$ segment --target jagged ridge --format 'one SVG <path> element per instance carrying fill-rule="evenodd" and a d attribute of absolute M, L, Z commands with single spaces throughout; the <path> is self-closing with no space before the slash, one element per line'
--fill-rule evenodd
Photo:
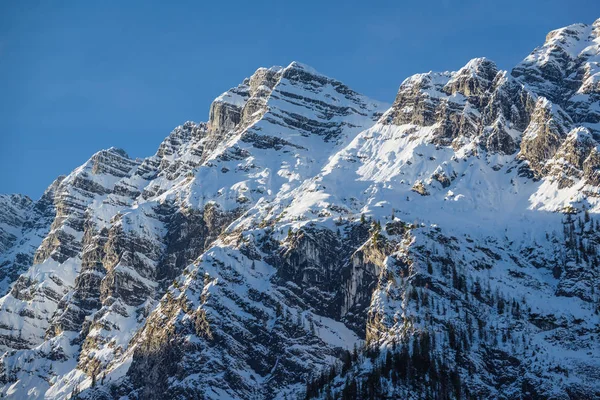
<path fill-rule="evenodd" d="M 474 59 L 457 72 L 419 74 L 404 81 L 390 109 L 299 63 L 262 69 L 212 102 L 208 123 L 187 123 L 175 129 L 152 157 L 133 161 L 120 149 L 101 151 L 65 178 L 58 179 L 37 203 L 20 196 L 2 197 L 0 223 L 4 283 L 11 290 L 0 301 L 0 345 L 5 351 L 0 363 L 0 392 L 11 397 L 66 398 L 76 393 L 85 398 L 281 398 L 291 396 L 355 398 L 385 391 L 388 395 L 449 398 L 482 397 L 598 397 L 599 350 L 596 340 L 599 320 L 597 239 L 598 145 L 596 136 L 598 21 L 591 26 L 576 25 L 550 33 L 547 40 L 509 74 L 485 58 Z M 306 389 L 305 382 L 338 362 L 356 344 L 357 355 Z M 357 382 L 356 390 L 347 388 L 346 380 Z"/>

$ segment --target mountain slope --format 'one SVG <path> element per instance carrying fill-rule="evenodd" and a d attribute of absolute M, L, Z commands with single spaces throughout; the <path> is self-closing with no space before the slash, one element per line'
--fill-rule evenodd
<path fill-rule="evenodd" d="M 600 396 L 599 293 L 600 288 L 598 203 L 600 162 L 595 111 L 598 107 L 597 63 L 600 21 L 591 26 L 577 24 L 550 33 L 546 42 L 509 73 L 485 58 L 473 59 L 457 72 L 419 74 L 404 80 L 391 106 L 370 99 L 300 63 L 261 69 L 213 101 L 207 123 L 187 123 L 173 130 L 152 157 L 133 161 L 120 148 L 101 151 L 66 177 L 57 180 L 37 203 L 18 195 L 0 198 L 1 277 L 7 289 L 0 302 L 0 393 L 10 398 L 240 398 L 472 398 L 591 398 Z"/>

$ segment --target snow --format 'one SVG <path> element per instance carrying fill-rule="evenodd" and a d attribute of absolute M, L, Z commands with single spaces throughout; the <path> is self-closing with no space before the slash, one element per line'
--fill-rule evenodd
<path fill-rule="evenodd" d="M 361 341 L 355 333 L 349 329 L 342 323 L 326 317 L 320 316 L 314 316 L 313 321 L 315 322 L 316 330 L 318 337 L 325 342 L 333 346 L 351 350 L 354 346 L 359 344 Z"/>
<path fill-rule="evenodd" d="M 294 233 L 310 224 L 335 231 L 337 221 L 358 221 L 362 214 L 382 222 L 398 220 L 413 224 L 410 239 L 400 241 L 394 254 L 386 257 L 382 272 L 394 272 L 394 257 L 410 254 L 422 243 L 442 252 L 450 251 L 426 235 L 438 230 L 455 239 L 456 252 L 468 266 L 490 258 L 478 245 L 498 254 L 492 269 L 472 270 L 470 277 L 489 282 L 493 290 L 513 298 L 522 298 L 534 312 L 568 320 L 581 319 L 590 330 L 599 320 L 583 299 L 556 295 L 558 283 L 549 270 L 524 263 L 520 270 L 529 280 L 516 279 L 509 273 L 516 268 L 511 256 L 533 251 L 549 259 L 554 250 L 546 235 L 563 229 L 561 210 L 586 204 L 591 213 L 600 213 L 600 201 L 587 195 L 600 192 L 583 179 L 564 189 L 550 175 L 538 181 L 519 175 L 519 154 L 503 155 L 482 150 L 476 137 L 459 137 L 449 147 L 434 143 L 440 125 L 389 125 L 390 106 L 342 88 L 341 84 L 296 61 L 285 67 L 273 67 L 269 71 L 277 75 L 274 87 L 259 85 L 249 90 L 250 80 L 214 99 L 242 109 L 250 98 L 263 106 L 242 127 L 231 131 L 207 153 L 210 131 L 203 124 L 178 126 L 153 157 L 132 162 L 125 177 L 95 170 L 97 158 L 107 152 L 125 157 L 114 149 L 98 153 L 64 179 L 59 193 L 74 200 L 78 208 L 48 232 L 41 230 L 24 234 L 19 226 L 0 224 L 2 230 L 23 238 L 23 248 L 39 246 L 44 235 L 65 234 L 76 245 L 83 246 L 85 235 L 69 223 L 78 218 L 93 224 L 96 233 L 113 230 L 157 248 L 155 258 L 136 251 L 137 261 L 145 268 L 139 269 L 122 259 L 109 267 L 110 271 L 82 271 L 80 255 L 60 263 L 51 258 L 30 267 L 19 280 L 26 283 L 26 293 L 10 293 L 0 299 L 0 334 L 16 334 L 26 339 L 32 348 L 4 354 L 2 362 L 20 370 L 17 380 L 0 388 L 0 393 L 14 397 L 63 399 L 77 387 L 87 389 L 92 379 L 77 367 L 77 361 L 86 357 L 100 361 L 110 383 L 124 382 L 136 348 L 151 334 L 147 324 L 150 320 L 171 328 L 191 325 L 199 312 L 206 312 L 214 329 L 226 326 L 245 337 L 251 337 L 251 324 L 264 324 L 270 334 L 281 335 L 283 321 L 273 305 L 284 304 L 284 312 L 301 321 L 301 330 L 312 324 L 321 349 L 351 348 L 362 340 L 342 322 L 286 302 L 289 288 L 301 290 L 294 282 L 276 283 L 277 269 L 267 262 L 268 253 L 251 260 L 241 249 L 241 243 L 252 245 L 266 236 L 284 243 L 288 229 Z M 169 226 L 156 210 L 165 206 L 202 210 L 211 205 L 223 212 L 242 212 L 220 237 L 167 290 L 154 278 Z M 101 309 L 89 311 L 87 338 L 95 343 L 89 350 L 75 344 L 76 332 L 62 332 L 49 339 L 44 339 L 52 317 L 61 311 L 58 299 L 71 307 L 78 275 L 104 278 L 107 273 L 123 275 L 143 288 L 148 297 L 135 306 L 117 297 L 103 298 Z M 458 107 L 464 115 L 480 118 L 482 113 L 462 94 L 443 91 L 463 74 L 478 78 L 477 69 L 486 59 L 474 59 L 457 72 L 418 74 L 403 81 L 400 93 L 416 91 L 430 102 L 441 100 Z M 546 45 L 524 60 L 525 65 L 552 62 L 549 49 L 559 46 L 574 58 L 586 53 L 589 73 L 583 88 L 598 86 L 598 43 L 581 40 L 592 29 L 582 24 L 550 32 Z M 406 295 L 391 296 L 400 288 L 392 279 L 380 282 L 371 299 L 370 310 L 381 314 L 392 335 L 405 335 L 411 311 Z M 527 326 L 523 331 L 552 358 L 572 365 L 597 363 L 584 350 L 553 346 L 546 334 Z M 293 360 L 301 365 L 334 361 L 328 354 L 314 355 L 312 346 L 296 341 L 289 348 L 307 353 L 307 359 Z M 534 121 L 522 132 L 510 126 L 505 129 L 514 141 L 535 138 L 541 127 Z M 281 368 L 279 357 L 266 377 L 240 367 L 238 374 L 264 384 Z M 559 120 L 566 112 L 543 96 L 538 96 L 536 110 L 546 110 Z M 565 138 L 569 141 L 594 140 L 589 126 L 572 129 Z M 100 193 L 87 194 L 77 185 L 81 178 L 101 187 Z M 485 133 L 507 124 L 503 115 L 481 128 Z M 58 348 L 66 353 L 63 361 L 49 363 L 50 351 Z M 210 360 L 227 360 L 221 349 L 205 349 Z M 320 78 L 308 82 L 294 78 L 297 69 Z M 493 314 L 493 323 L 507 329 L 511 321 Z M 187 341 L 200 347 L 205 343 L 199 335 L 188 334 Z M 228 391 L 215 387 L 212 398 L 232 397 Z M 202 375 L 192 375 L 175 384 L 195 384 Z M 414 192 L 415 183 L 426 189 L 427 196 Z M 585 89 L 572 100 L 587 101 Z M 513 78 L 500 71 L 501 85 Z M 416 111 L 409 105 L 399 110 L 406 115 Z M 126 188 L 134 194 L 118 194 L 114 188 Z M 556 165 L 566 165 L 565 157 L 556 157 Z M 178 301 L 175 313 L 169 313 L 174 300 Z M 26 221 L 29 210 L 18 213 Z"/>
<path fill-rule="evenodd" d="M 231 92 L 229 91 L 230 92 L 225 92 L 214 100 L 216 102 L 226 103 L 231 104 L 238 107 L 242 107 L 246 104 L 246 99 L 242 96 L 236 93 Z"/>

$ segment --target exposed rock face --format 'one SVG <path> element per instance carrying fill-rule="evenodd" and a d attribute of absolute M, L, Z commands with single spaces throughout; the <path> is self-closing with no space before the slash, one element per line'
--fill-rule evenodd
<path fill-rule="evenodd" d="M 178 280 L 186 267 L 205 252 L 227 227 L 256 202 L 267 194 L 292 189 L 325 160 L 308 154 L 315 139 L 331 149 L 341 145 L 351 132 L 357 132 L 375 121 L 384 106 L 355 93 L 340 83 L 296 63 L 284 68 L 259 69 L 249 80 L 218 98 L 212 106 L 209 125 L 188 123 L 174 130 L 152 157 L 139 161 L 130 160 L 122 150 L 112 149 L 98 153 L 56 186 L 51 198 L 57 214 L 46 224 L 49 231 L 35 255 L 35 265 L 15 283 L 10 294 L 3 299 L 3 348 L 29 349 L 46 340 L 35 356 L 52 360 L 58 344 L 70 341 L 69 350 L 58 358 L 67 365 L 77 360 L 78 370 L 91 376 L 116 366 L 126 354 L 141 354 L 135 338 L 171 284 Z M 273 179 L 265 180 L 265 167 L 276 154 L 291 148 L 302 161 L 296 173 L 292 164 L 284 163 Z M 325 366 L 337 351 L 333 347 L 315 359 Z M 10 326 L 16 315 L 23 319 L 23 328 L 14 331 Z M 225 192 L 214 178 L 216 172 L 231 186 Z M 19 369 L 27 370 L 25 359 L 19 353 L 14 360 Z M 304 365 L 296 379 L 309 370 Z M 228 140 L 234 140 L 229 148 L 221 145 Z M 294 324 L 292 336 L 300 334 Z M 162 393 L 148 387 L 146 392 Z M 257 330 L 263 337 L 269 333 Z"/>
<path fill-rule="evenodd" d="M 416 181 L 412 188 L 413 191 L 423 196 L 427 196 L 430 194 L 426 187 L 424 185 L 422 181 L 418 180 L 419 181 Z"/>
<path fill-rule="evenodd" d="M 30 213 L 33 203 L 28 197 L 19 195 L 2 195 L 0 198 L 0 253 L 5 257 L 2 257 L 0 273 L 0 282 L 2 282 L 2 294 L 6 293 L 7 286 L 18 277 L 18 275 L 22 272 L 23 264 L 31 263 L 31 254 L 26 252 L 21 252 L 13 256 L 14 261 L 5 255 L 13 249 L 23 235 L 23 230 L 29 213 Z"/>
<path fill-rule="evenodd" d="M 444 86 L 443 91 L 450 95 L 460 93 L 466 96 L 481 96 L 490 90 L 499 71 L 493 62 L 484 58 L 472 59 L 465 67 L 464 67 L 454 74 L 448 83 Z"/>
<path fill-rule="evenodd" d="M 370 228 L 367 223 L 338 226 L 337 233 L 332 230 L 309 226 L 289 235 L 276 257 L 267 261 L 277 268 L 277 280 L 289 293 L 292 303 L 298 302 L 301 307 L 315 310 L 318 314 L 339 320 L 350 313 L 359 296 L 364 296 L 361 300 L 368 301 L 374 273 L 373 268 L 362 256 L 363 250 L 358 250 L 366 243 L 370 236 Z M 359 331 L 365 328 L 359 325 L 350 328 Z M 340 285 L 340 279 L 346 283 Z"/>
<path fill-rule="evenodd" d="M 69 292 L 80 269 L 81 253 L 83 249 L 87 216 L 86 209 L 98 199 L 112 192 L 115 181 L 125 176 L 135 165 L 122 150 L 114 148 L 96 153 L 88 162 L 60 181 L 52 190 L 55 214 L 50 231 L 34 254 L 33 261 L 34 265 L 15 282 L 10 293 L 0 300 L 0 318 L 12 319 L 19 316 L 23 327 L 18 331 L 9 331 L 0 333 L 0 343 L 2 347 L 17 348 L 33 346 L 42 342 L 49 321 L 62 297 Z"/>
<path fill-rule="evenodd" d="M 596 20 L 593 25 L 577 24 L 555 30 L 549 33 L 543 46 L 536 49 L 518 65 L 512 70 L 512 75 L 527 85 L 538 94 L 547 98 L 569 112 L 574 122 L 590 128 L 596 135 L 599 131 L 600 111 L 598 104 L 600 97 L 600 68 L 598 62 L 598 51 L 600 44 L 600 20 Z"/>
<path fill-rule="evenodd" d="M 570 187 L 582 180 L 593 186 L 598 186 L 598 182 L 597 175 L 600 164 L 598 164 L 598 144 L 593 138 L 589 130 L 585 128 L 576 128 L 568 134 L 561 146 L 555 153 L 553 158 L 549 163 L 550 175 L 557 178 L 560 189 Z"/>
<path fill-rule="evenodd" d="M 28 197 L 19 195 L 2 195 L 0 198 L 0 216 L 1 220 L 0 231 L 0 251 L 5 252 L 14 245 L 23 226 L 25 222 L 26 213 L 33 203 Z"/>
<path fill-rule="evenodd" d="M 494 63 L 484 58 L 472 59 L 465 67 L 454 73 L 430 73 L 411 77 L 404 81 L 392 108 L 387 114 L 387 122 L 395 125 L 412 124 L 425 127 L 432 126 L 435 144 L 458 148 L 473 141 L 479 142 L 483 149 L 504 154 L 512 154 L 518 147 L 520 135 L 529 122 L 533 101 L 532 95 L 503 71 L 499 71 Z"/>
<path fill-rule="evenodd" d="M 215 100 L 211 105 L 209 116 L 209 124 L 212 131 L 225 133 L 235 129 L 240 123 L 242 119 L 242 113 L 243 107 L 246 103 L 251 95 L 250 93 L 249 80 L 245 80 L 241 85 L 226 92 Z"/>
<path fill-rule="evenodd" d="M 5 295 L 9 287 L 33 262 L 34 253 L 42 240 L 48 233 L 49 226 L 55 216 L 54 199 L 55 190 L 64 177 L 60 177 L 48 188 L 38 202 L 33 202 L 28 197 L 18 195 L 2 196 L 0 200 L 1 207 L 0 218 L 0 241 L 4 249 L 0 253 L 0 294 Z"/>
<path fill-rule="evenodd" d="M 540 97 L 536 103 L 532 116 L 531 122 L 524 133 L 521 145 L 521 157 L 529 161 L 531 167 L 540 175 L 545 174 L 545 163 L 553 157 L 564 139 L 571 125 L 571 121 L 567 114 L 551 103 L 545 97 Z"/>
<path fill-rule="evenodd" d="M 364 97 L 343 84 L 297 62 L 285 67 L 262 68 L 212 102 L 207 123 L 188 122 L 172 131 L 152 157 L 133 161 L 120 149 L 102 150 L 66 177 L 57 179 L 38 202 L 19 195 L 0 196 L 0 281 L 4 291 L 0 303 L 0 394 L 9 398 L 182 399 L 383 398 L 600 398 L 600 346 L 596 339 L 600 322 L 600 236 L 600 151 L 597 138 L 598 21 L 593 26 L 575 25 L 550 33 L 546 42 L 508 74 L 486 58 L 473 59 L 457 72 L 419 74 L 404 80 L 391 107 Z"/>

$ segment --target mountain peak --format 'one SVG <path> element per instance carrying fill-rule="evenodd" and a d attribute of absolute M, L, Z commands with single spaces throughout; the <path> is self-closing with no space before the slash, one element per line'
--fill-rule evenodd
<path fill-rule="evenodd" d="M 600 25 L 597 20 L 593 25 L 575 24 L 551 31 L 547 36 L 543 45 L 537 48 L 514 68 L 510 74 L 532 91 L 549 99 L 570 113 L 574 121 L 583 124 L 593 131 L 600 132 L 600 109 L 596 105 L 600 91 Z"/>
<path fill-rule="evenodd" d="M 132 160 L 118 148 L 103 149 L 63 179 L 57 179 L 36 203 L 19 195 L 0 197 L 0 350 L 0 397 L 45 399 L 164 398 L 248 399 L 319 398 L 569 398 L 597 398 L 600 388 L 599 298 L 600 272 L 600 149 L 593 127 L 599 121 L 597 38 L 589 26 L 578 24 L 557 30 L 509 76 L 486 57 L 474 58 L 457 71 L 420 73 L 403 81 L 392 106 L 370 99 L 300 62 L 260 69 L 212 102 L 208 123 L 187 122 L 173 129 L 150 158 Z"/>
<path fill-rule="evenodd" d="M 467 70 L 478 72 L 484 70 L 492 69 L 493 70 L 497 70 L 497 66 L 496 66 L 495 62 L 485 57 L 477 57 L 472 59 L 463 67 L 458 71 Z"/>
<path fill-rule="evenodd" d="M 550 31 L 546 36 L 545 40 L 544 45 L 571 45 L 573 40 L 578 41 L 586 39 L 588 34 L 590 30 L 588 25 L 581 23 L 577 23 L 561 28 Z"/>
<path fill-rule="evenodd" d="M 474 95 L 480 95 L 489 90 L 498 72 L 496 64 L 486 58 L 482 57 L 472 59 L 463 67 L 458 71 L 452 75 L 452 77 L 445 86 L 444 90 L 448 93 L 453 94 L 459 92 L 467 96 Z"/>
<path fill-rule="evenodd" d="M 317 70 L 310 66 L 306 64 L 297 61 L 293 61 L 284 69 L 293 69 L 300 70 L 304 71 L 313 75 L 316 75 L 325 76 L 317 71 Z"/>

